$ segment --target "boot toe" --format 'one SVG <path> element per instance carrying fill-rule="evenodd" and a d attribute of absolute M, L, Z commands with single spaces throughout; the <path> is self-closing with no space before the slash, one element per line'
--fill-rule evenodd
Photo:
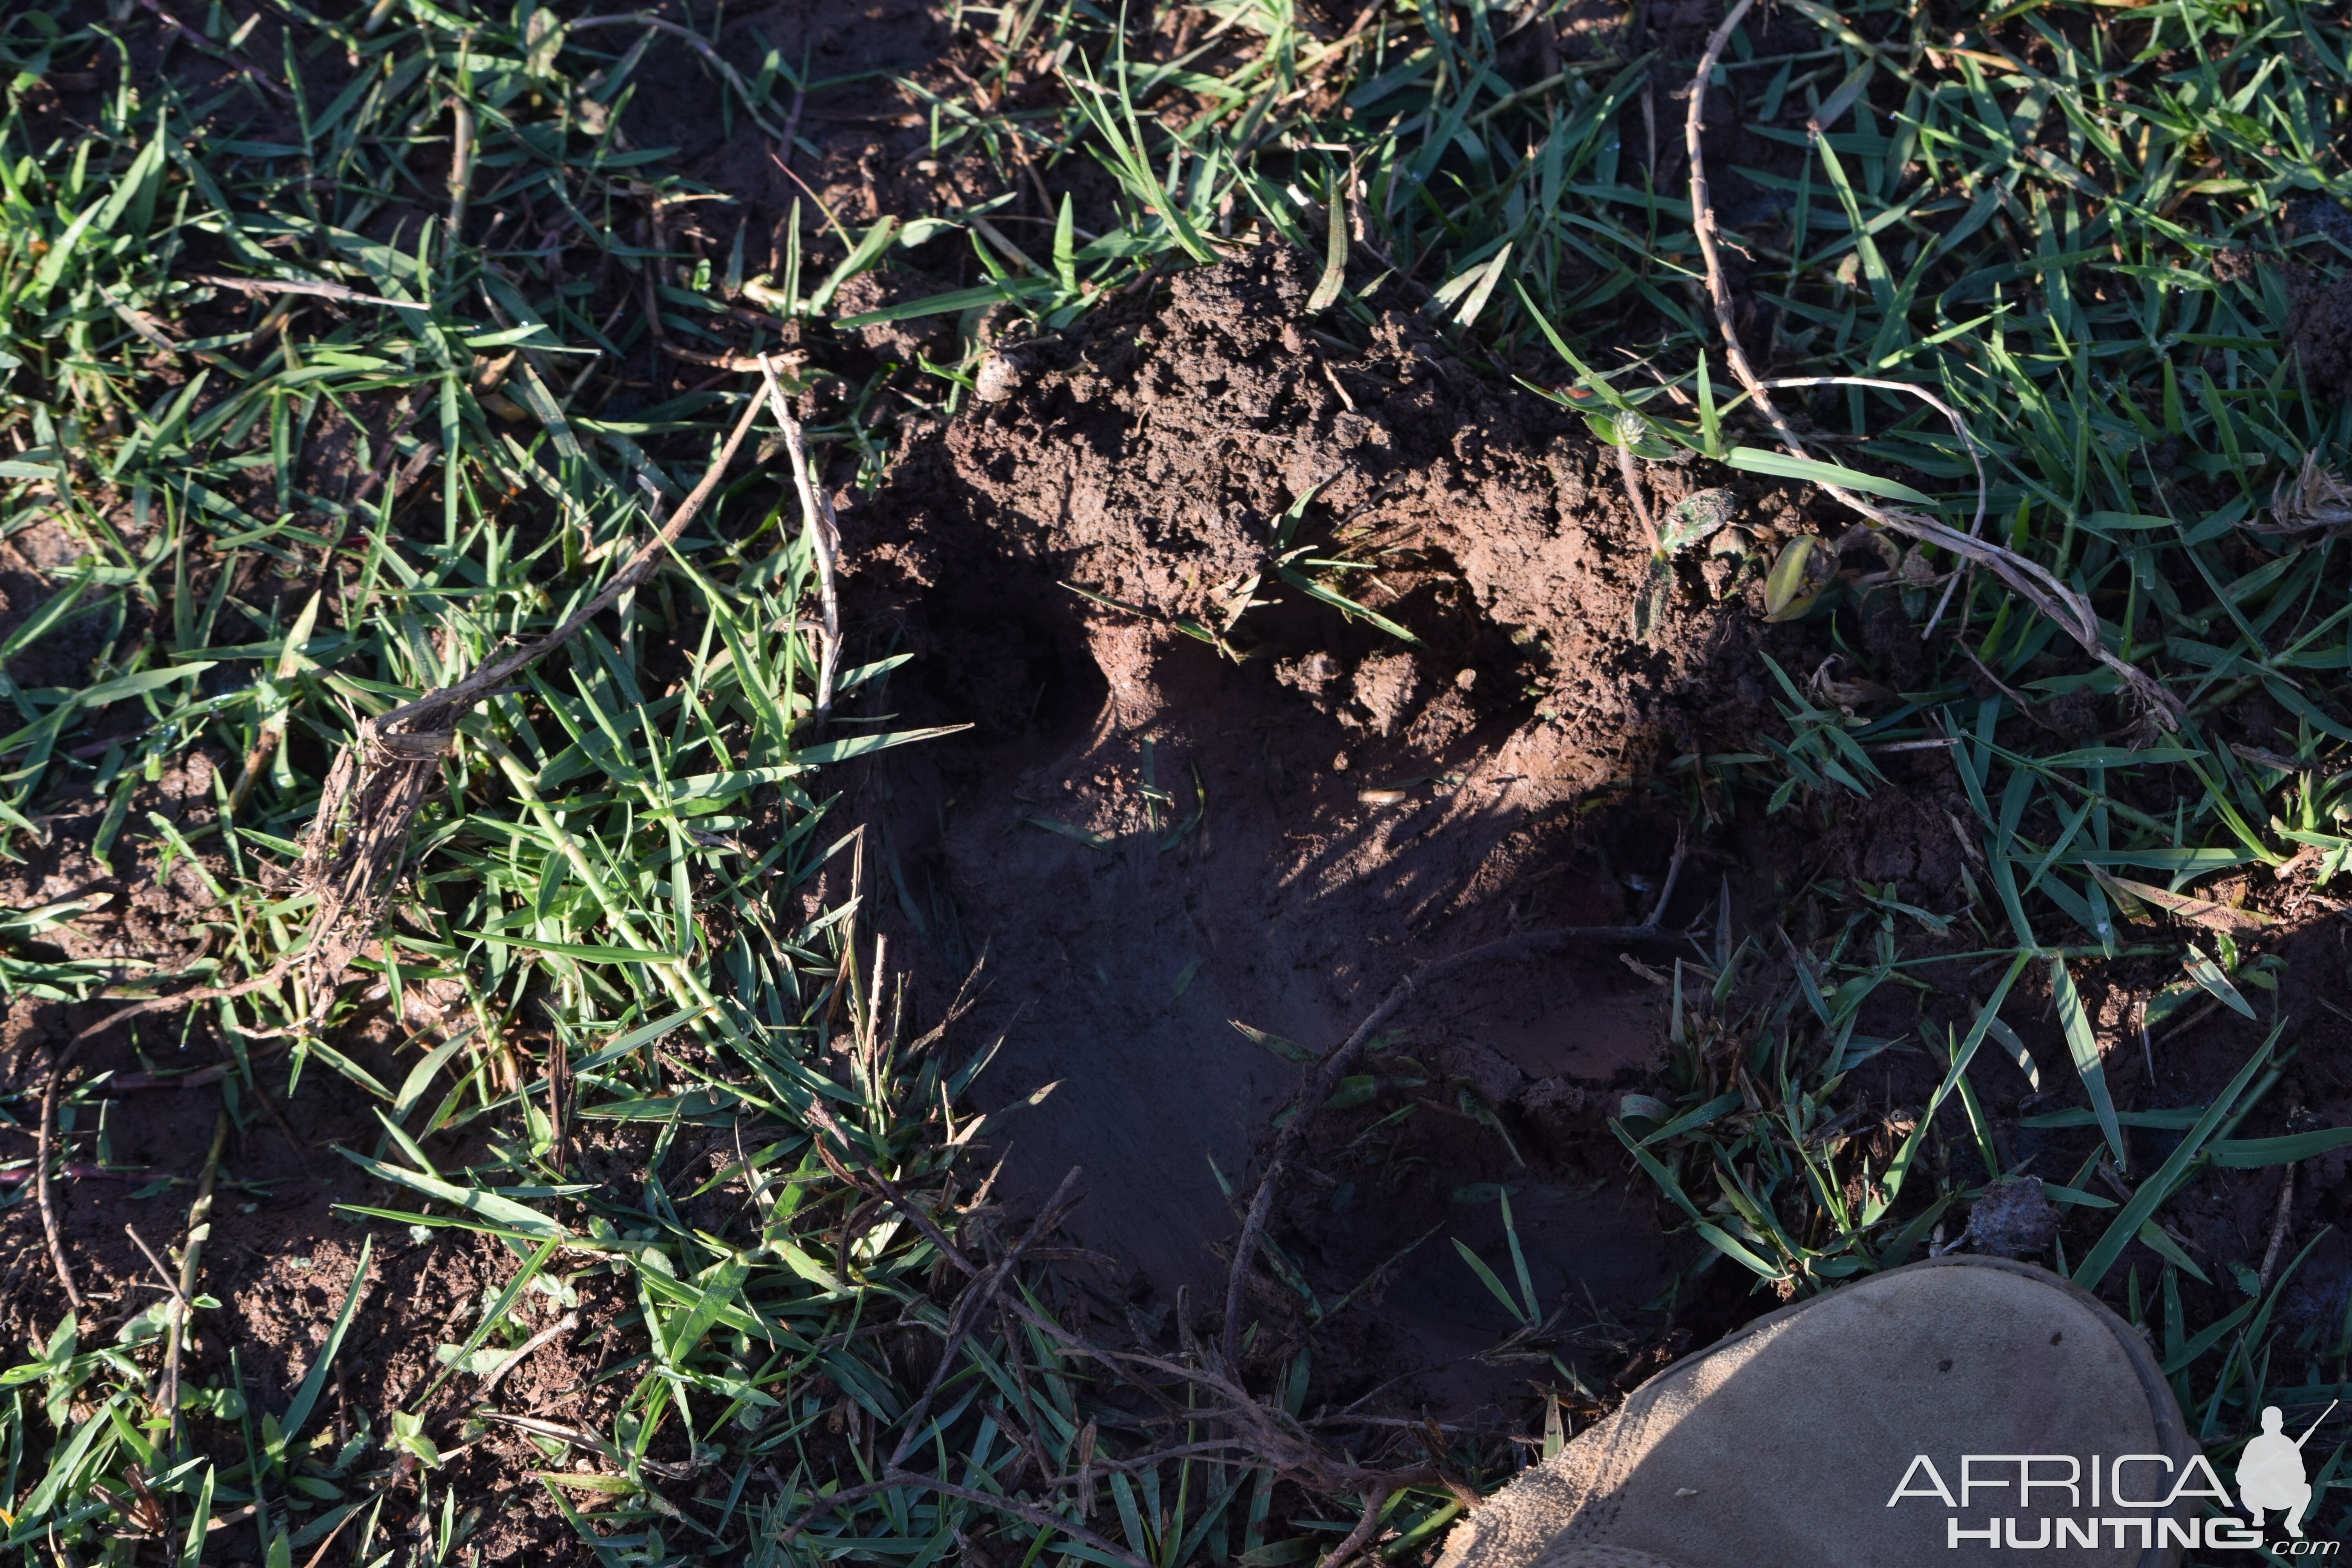
<path fill-rule="evenodd" d="M 2181 1486 L 2208 1489 L 2176 1403 L 2141 1335 L 2086 1292 L 2040 1268 L 1996 1258 L 1955 1258 L 1890 1270 L 1768 1315 L 1643 1384 L 1621 1408 L 1505 1489 L 1451 1534 L 1438 1568 L 1612 1568 L 1618 1560 L 1573 1555 L 1604 1548 L 1693 1568 L 1878 1568 L 1910 1560 L 1950 1561 L 1955 1544 L 2011 1546 L 2067 1545 L 2063 1563 L 2149 1568 L 2170 1560 L 2157 1522 L 2188 1517 L 2206 1489 L 2168 1508 L 2145 1506 Z"/>

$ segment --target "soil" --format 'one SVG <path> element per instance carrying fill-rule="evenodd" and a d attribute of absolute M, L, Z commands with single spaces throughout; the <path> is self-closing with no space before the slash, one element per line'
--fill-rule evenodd
<path fill-rule="evenodd" d="M 2305 269 L 2292 277 L 2289 292 L 2293 307 L 2288 329 L 2305 383 L 2327 404 L 2338 404 L 2352 396 L 2352 275 L 2327 276 Z M 2333 235 L 2336 227 L 2352 228 L 2341 209 L 2330 208 L 2339 223 L 2320 229 Z"/>
<path fill-rule="evenodd" d="M 959 738 L 878 754 L 850 791 L 878 853 L 873 892 L 937 1005 L 971 968 L 984 988 L 974 1022 L 1003 1042 L 977 1091 L 993 1108 L 1051 1093 L 1009 1125 L 1006 1175 L 1014 1192 L 1048 1189 L 1076 1164 L 1091 1195 L 1070 1225 L 1149 1322 L 1169 1310 L 1213 1316 L 1253 1160 L 1302 1079 L 1286 1041 L 1319 1056 L 1419 964 L 1515 931 L 1639 922 L 1683 834 L 1692 864 L 1661 918 L 1669 930 L 1723 915 L 1734 933 L 1813 942 L 1831 914 L 1811 889 L 1859 883 L 1928 909 L 1959 905 L 1970 808 L 1941 752 L 1885 756 L 1885 785 L 1776 815 L 1650 784 L 1675 757 L 1744 749 L 1775 723 L 1762 654 L 1836 700 L 1864 704 L 1930 684 L 1930 654 L 1893 594 L 1862 595 L 1837 612 L 1843 654 L 1825 660 L 1828 626 L 1768 626 L 1755 612 L 1752 574 L 1780 536 L 1836 529 L 1806 496 L 1696 465 L 1643 464 L 1654 508 L 1720 489 L 1748 553 L 1683 562 L 1663 610 L 1638 623 L 1649 564 L 1613 463 L 1573 412 L 1451 356 L 1403 299 L 1376 295 L 1372 328 L 1351 345 L 1304 313 L 1310 264 L 1273 247 L 1106 306 L 1073 334 L 997 346 L 1002 398 L 914 438 L 882 494 L 843 517 L 849 602 L 876 643 L 919 656 L 867 710 L 876 724 L 970 723 Z M 1768 1304 L 1735 1269 L 1677 1284 L 1689 1264 L 1603 1125 L 1623 1096 L 1662 1087 L 1665 942 L 1570 942 L 1542 961 L 1485 969 L 1413 996 L 1368 1058 L 1360 1101 L 1322 1116 L 1269 1227 L 1297 1280 L 1251 1303 L 1276 1321 L 1357 1290 L 1346 1330 L 1322 1335 L 1320 1387 L 1335 1399 L 1384 1394 L 1457 1416 L 1507 1405 L 1527 1374 L 1491 1352 L 1514 1323 L 1449 1241 L 1503 1268 L 1503 1191 L 1562 1360 L 1604 1378 L 1642 1345 L 1704 1344 Z M 2008 1165 L 2063 1183 L 2095 1148 L 2096 1133 L 2016 1129 L 2016 1118 L 2082 1100 L 2043 973 L 2036 967 L 2011 1009 L 2041 1081 L 1988 1053 L 1975 1075 Z M 2316 1004 L 2344 961 L 2306 913 L 2268 945 L 2288 961 L 2279 1003 L 2309 1039 L 2256 1121 L 2265 1130 L 2340 1124 L 2352 1110 L 2344 1026 Z M 1971 935 L 1905 928 L 1920 989 L 1885 986 L 1862 1015 L 1863 1034 L 1916 1040 L 1968 1028 L 1988 984 Z M 2204 1103 L 2255 1047 L 2264 1028 L 2228 1014 L 2186 1027 L 2150 1072 L 2110 1070 L 2123 1110 Z M 2205 1258 L 2259 1268 L 2274 1223 L 2275 1172 L 2219 1173 L 2173 1222 Z M 1339 580 L 1360 605 L 1413 634 L 1410 643 L 1274 580 L 1275 535 L 1295 513 L 1294 547 L 1373 563 Z M 1893 1126 L 1926 1100 L 1941 1068 L 1910 1047 L 1880 1056 L 1848 1089 L 1854 1110 Z M 2160 958 L 2081 982 L 2105 1039 L 2179 970 Z M 2296 1298 L 2313 1323 L 2345 1307 L 2352 1249 L 2323 1240 Z M 2089 742 L 2129 716 L 2080 700 L 2011 722 Z M 2347 1190 L 2336 1162 L 2294 1195 L 2287 1235 L 2308 1236 Z M 2053 1258 L 2037 1211 L 1998 1231 L 2004 1246 Z M 2131 1170 L 2152 1169 L 2172 1136 L 2136 1131 Z M 2079 1253 L 2098 1215 L 2081 1209 L 2063 1244 Z M 2158 1262 L 2135 1245 L 2109 1288 Z M 2226 1278 L 2191 1313 L 2229 1310 Z M 2231 889 L 2281 908 L 2289 888 Z"/>
<path fill-rule="evenodd" d="M 919 658 L 874 704 L 892 722 L 970 721 L 965 737 L 887 753 L 866 768 L 855 795 L 881 850 L 880 896 L 936 985 L 981 967 L 980 1026 L 1004 1040 L 978 1092 L 998 1106 L 1056 1087 L 1010 1129 L 1009 1179 L 1050 1188 L 1073 1163 L 1087 1172 L 1076 1233 L 1128 1267 L 1139 1300 L 1208 1298 L 1235 1226 L 1226 1195 L 1299 1073 L 1247 1030 L 1325 1052 L 1421 963 L 1518 930 L 1640 923 L 1675 848 L 1675 810 L 1620 786 L 1696 745 L 1717 751 L 1760 721 L 1758 648 L 1795 642 L 1752 614 L 1735 572 L 1686 574 L 1655 627 L 1635 635 L 1651 559 L 1613 468 L 1572 411 L 1478 373 L 1448 352 L 1402 299 L 1381 296 L 1367 345 L 1323 335 L 1304 310 L 1314 277 L 1297 254 L 1271 247 L 1108 306 L 1077 334 L 1000 349 L 1018 392 L 919 439 L 880 497 L 843 518 L 851 601 L 882 637 L 904 634 Z M 1329 1120 L 1275 1231 L 1327 1300 L 1427 1233 L 1370 1296 L 1396 1364 L 1439 1365 L 1492 1345 L 1510 1323 L 1444 1238 L 1505 1255 L 1496 1187 L 1505 1185 L 1545 1310 L 1567 1303 L 1570 1321 L 1636 1326 L 1678 1268 L 1601 1124 L 1622 1092 L 1655 1087 L 1664 1034 L 1658 985 L 1621 956 L 1663 950 L 1621 941 L 1469 975 L 1412 1001 L 1375 1053 L 1381 1112 L 1412 1108 L 1392 1130 L 1367 1135 L 1363 1112 Z M 1414 637 L 1411 644 L 1281 583 L 1270 539 L 1303 506 L 1294 542 L 1370 563 L 1344 590 Z M 1664 920 L 1685 924 L 1713 906 L 1719 877 L 1686 875 Z M 1786 500 L 1766 489 L 1734 491 L 1738 520 L 1769 535 Z M 1441 1409 L 1486 1399 L 1493 1381 L 1456 1376 L 1421 1391 Z M 1684 468 L 1644 465 L 1654 507 L 1701 489 Z M 1233 626 L 1223 650 L 1179 626 Z M 1249 582 L 1264 604 L 1231 616 Z"/>

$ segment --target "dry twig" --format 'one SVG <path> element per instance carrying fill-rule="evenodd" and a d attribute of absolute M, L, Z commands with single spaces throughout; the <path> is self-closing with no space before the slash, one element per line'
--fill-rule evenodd
<path fill-rule="evenodd" d="M 1391 1492 L 1385 1489 L 1375 1489 L 1363 1493 L 1363 1511 L 1358 1523 L 1322 1563 L 1319 1568 L 1343 1568 L 1373 1540 L 1378 1531 L 1384 1508 Z"/>
<path fill-rule="evenodd" d="M 58 1054 L 43 1093 L 36 1191 L 54 1268 L 75 1310 L 83 1305 L 67 1260 L 51 1205 L 47 1173 L 56 1101 L 66 1069 L 84 1041 L 135 1016 L 277 987 L 291 976 L 306 991 L 305 1014 L 313 1023 L 324 1016 L 342 972 L 368 938 L 406 847 L 408 826 L 454 745 L 457 728 L 472 709 L 531 664 L 569 642 L 584 626 L 651 575 L 660 557 L 681 535 L 724 478 L 763 405 L 751 396 L 721 451 L 654 536 L 637 550 L 595 597 L 544 637 L 488 661 L 457 682 L 361 722 L 356 739 L 341 752 L 331 769 L 292 879 L 319 900 L 305 939 L 260 973 L 232 985 L 194 987 L 120 1008 L 85 1028 Z"/>
<path fill-rule="evenodd" d="M 811 721 L 814 728 L 822 731 L 832 704 L 841 644 L 836 575 L 839 547 L 837 524 L 832 502 L 812 472 L 803 430 L 769 363 L 763 359 L 760 364 L 769 405 L 782 430 L 818 572 L 823 627 L 818 682 Z"/>
<path fill-rule="evenodd" d="M 163 1395 L 169 1414 L 175 1457 L 184 1433 L 180 1402 L 181 1370 L 189 1315 L 200 1279 L 204 1247 L 211 1233 L 210 1220 L 215 1185 L 229 1129 L 227 1111 L 217 1112 L 214 1135 L 189 1215 L 188 1230 L 175 1287 L 175 1302 L 167 1339 Z"/>
<path fill-rule="evenodd" d="M 751 398 L 716 460 L 657 532 L 637 550 L 595 597 L 545 637 L 478 668 L 464 679 L 360 723 L 358 737 L 339 754 L 327 777 L 294 879 L 320 900 L 305 942 L 260 975 L 229 987 L 200 987 L 124 1008 L 82 1032 L 85 1038 L 133 1016 L 250 992 L 278 984 L 297 970 L 309 987 L 310 1016 L 323 1014 L 336 980 L 371 932 L 385 888 L 406 848 L 407 826 L 454 746 L 457 727 L 472 709 L 528 667 L 568 642 L 588 623 L 650 576 L 660 556 L 678 539 L 722 479 L 762 405 Z"/>
<path fill-rule="evenodd" d="M 73 1310 L 79 1313 L 85 1304 L 79 1291 L 62 1241 L 52 1203 L 49 1178 L 57 1100 L 66 1072 L 88 1035 L 87 1031 L 67 1043 L 56 1055 L 44 1089 L 37 1140 L 36 1184 L 37 1203 L 54 1270 Z"/>
<path fill-rule="evenodd" d="M 2290 1162 L 2285 1168 L 2262 1264 L 2259 1272 L 2259 1285 L 2266 1291 L 2273 1278 L 2290 1231 L 2296 1182 L 2296 1163 Z"/>
<path fill-rule="evenodd" d="M 554 1323 L 534 1334 L 502 1359 L 484 1378 L 476 1396 L 478 1401 L 487 1401 L 493 1396 L 499 1383 L 512 1371 L 542 1347 L 579 1327 L 581 1321 L 577 1311 L 568 1310 Z"/>

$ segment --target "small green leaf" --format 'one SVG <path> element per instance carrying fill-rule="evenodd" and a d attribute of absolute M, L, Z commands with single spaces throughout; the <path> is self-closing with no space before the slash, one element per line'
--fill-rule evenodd
<path fill-rule="evenodd" d="M 327 1375 L 365 1291 L 373 1246 L 373 1237 L 365 1237 L 344 1302 L 335 1321 L 288 1409 L 281 1429 L 289 1439 L 299 1436 L 325 1385 Z"/>
<path fill-rule="evenodd" d="M 1514 1300 L 1500 1279 L 1466 1243 L 1456 1237 L 1453 1241 L 1458 1252 L 1479 1279 L 1500 1303 L 1513 1321 L 1523 1323 L 1528 1321 L 1521 1306 Z"/>
<path fill-rule="evenodd" d="M 2051 959 L 2051 978 L 2054 1002 L 2076 1070 L 2086 1089 L 2118 1169 L 2128 1169 L 2126 1150 L 2104 1070 L 2104 1062 L 2090 1019 L 2063 957 Z"/>
<path fill-rule="evenodd" d="M 1766 621 L 1781 622 L 1798 619 L 1809 612 L 1832 576 L 1832 557 L 1825 542 L 1813 535 L 1801 535 L 1785 544 L 1765 581 Z"/>
<path fill-rule="evenodd" d="M 1108 850 L 1117 842 L 1114 838 L 1081 826 L 1039 816 L 1023 818 L 1029 825 L 1061 835 L 1095 850 Z"/>
<path fill-rule="evenodd" d="M 2256 1017 L 2254 1011 L 2231 983 L 2228 974 L 2212 959 L 2192 947 L 2182 960 L 2184 967 L 2191 978 L 2209 994 L 2250 1020 Z"/>
<path fill-rule="evenodd" d="M 1934 507 L 1934 500 L 1902 483 L 1824 461 L 1767 449 L 1735 447 L 1725 459 L 1732 468 L 1827 485 L 1833 485 L 1922 507 Z"/>
<path fill-rule="evenodd" d="M 1286 1060 L 1297 1063 L 1310 1063 L 1318 1059 L 1316 1053 L 1291 1040 L 1251 1026 L 1235 1018 L 1230 1021 L 1234 1028 L 1254 1043 Z"/>

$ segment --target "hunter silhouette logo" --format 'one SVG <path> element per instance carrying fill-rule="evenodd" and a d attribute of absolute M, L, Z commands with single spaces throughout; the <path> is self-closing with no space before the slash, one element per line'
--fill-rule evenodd
<path fill-rule="evenodd" d="M 2302 1447 L 2337 1405 L 2333 1403 L 2300 1438 L 2290 1439 L 2283 1429 L 2283 1413 L 2277 1405 L 2266 1406 L 2262 1413 L 2262 1433 L 2248 1441 L 2236 1469 L 2240 1502 L 2256 1530 L 2263 1529 L 2266 1510 L 2284 1510 L 2284 1521 L 2291 1536 L 2300 1539 L 2304 1533 L 2300 1521 L 2311 1499 L 2312 1488 L 2306 1477 Z"/>

